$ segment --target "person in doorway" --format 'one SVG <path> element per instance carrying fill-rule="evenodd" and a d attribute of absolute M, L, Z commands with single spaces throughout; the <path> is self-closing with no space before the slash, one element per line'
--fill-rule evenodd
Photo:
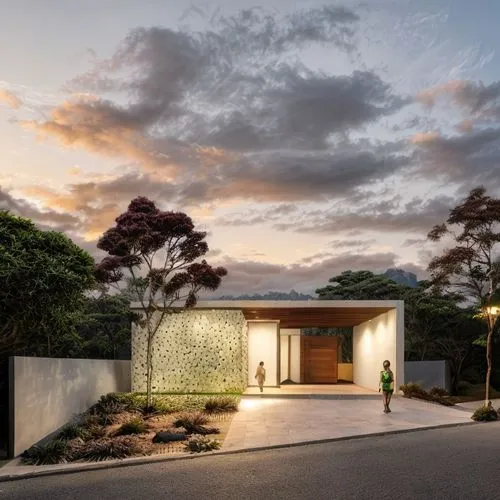
<path fill-rule="evenodd" d="M 261 392 L 263 392 L 263 386 L 265 381 L 266 371 L 264 367 L 264 363 L 265 362 L 261 361 L 258 366 L 256 372 L 255 379 L 256 379 Z"/>
<path fill-rule="evenodd" d="M 387 359 L 383 363 L 383 370 L 380 372 L 379 393 L 381 389 L 383 394 L 384 408 L 384 413 L 390 413 L 391 411 L 389 406 L 394 390 L 394 378 L 393 373 L 390 367 L 390 363 Z"/>

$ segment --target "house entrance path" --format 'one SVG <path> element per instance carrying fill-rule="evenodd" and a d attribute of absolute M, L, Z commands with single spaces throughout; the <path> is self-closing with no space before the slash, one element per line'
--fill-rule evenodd
<path fill-rule="evenodd" d="M 235 416 L 223 445 L 222 451 L 230 451 L 292 444 L 367 435 L 380 433 L 421 429 L 428 427 L 447 426 L 471 423 L 471 412 L 463 409 L 448 407 L 416 400 L 395 396 L 391 404 L 392 413 L 384 415 L 382 398 L 364 397 L 341 399 L 334 399 L 311 395 L 307 398 L 298 398 L 242 396 L 240 410 Z"/>

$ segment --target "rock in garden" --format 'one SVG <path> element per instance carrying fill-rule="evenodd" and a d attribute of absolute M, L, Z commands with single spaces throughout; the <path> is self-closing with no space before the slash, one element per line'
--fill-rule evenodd
<path fill-rule="evenodd" d="M 185 433 L 173 433 L 164 431 L 160 431 L 155 435 L 153 439 L 153 443 L 165 443 L 177 441 L 182 441 L 187 439 L 187 437 Z"/>

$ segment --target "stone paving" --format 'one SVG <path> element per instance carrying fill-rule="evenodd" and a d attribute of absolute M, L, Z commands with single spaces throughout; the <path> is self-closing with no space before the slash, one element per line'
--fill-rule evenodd
<path fill-rule="evenodd" d="M 320 398 L 296 399 L 249 396 L 242 398 L 239 411 L 234 418 L 223 446 L 223 451 L 281 445 L 328 439 L 340 438 L 386 432 L 408 430 L 445 425 L 471 423 L 470 411 L 394 396 L 391 404 L 392 414 L 383 414 L 382 400 L 375 400 L 371 397 L 354 399 L 324 399 Z"/>

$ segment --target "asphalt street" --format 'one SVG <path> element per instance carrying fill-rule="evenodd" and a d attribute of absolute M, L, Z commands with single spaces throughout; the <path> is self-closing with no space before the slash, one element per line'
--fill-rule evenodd
<path fill-rule="evenodd" d="M 193 460 L 186 460 L 29 479 L 0 483 L 0 498 L 25 500 L 134 499 L 312 499 L 371 499 L 440 499 L 489 500 L 500 499 L 500 422 L 338 442 L 223 456 L 207 456 Z"/>

